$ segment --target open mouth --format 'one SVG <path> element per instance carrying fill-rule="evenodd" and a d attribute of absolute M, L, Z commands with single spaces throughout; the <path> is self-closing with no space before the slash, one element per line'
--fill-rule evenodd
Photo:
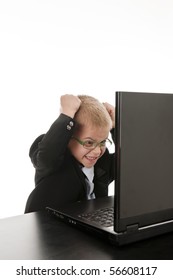
<path fill-rule="evenodd" d="M 85 157 L 86 159 L 91 162 L 95 161 L 99 158 L 98 157 L 86 156 Z"/>

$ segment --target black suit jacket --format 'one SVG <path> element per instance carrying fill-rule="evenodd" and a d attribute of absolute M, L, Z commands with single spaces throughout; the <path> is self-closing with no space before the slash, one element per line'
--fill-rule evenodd
<path fill-rule="evenodd" d="M 71 154 L 67 147 L 75 128 L 75 121 L 69 117 L 63 114 L 62 113 L 52 125 L 47 133 L 39 136 L 31 146 L 29 154 L 36 171 L 35 174 L 35 187 L 29 196 L 26 204 L 25 213 L 41 210 L 48 206 L 53 208 L 57 208 L 64 204 L 86 199 L 85 186 L 85 178 L 80 166 L 76 159 Z M 115 178 L 115 157 L 114 153 L 111 155 L 107 149 L 103 156 L 99 159 L 94 167 L 94 190 L 96 197 L 108 196 L 108 186 Z M 111 130 L 112 136 L 114 131 Z"/>

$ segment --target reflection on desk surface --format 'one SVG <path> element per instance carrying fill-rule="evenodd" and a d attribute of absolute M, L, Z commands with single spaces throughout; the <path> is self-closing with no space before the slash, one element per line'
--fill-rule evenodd
<path fill-rule="evenodd" d="M 90 259 L 100 259 L 107 260 L 124 259 L 128 260 L 137 259 L 173 259 L 173 233 L 167 234 L 129 245 L 120 247 L 113 246 L 106 241 L 93 235 L 84 232 L 71 226 L 67 225 L 51 216 L 46 212 L 37 212 L 0 220 L 0 259 L 8 260 L 9 259 L 51 259 L 49 260 L 60 259 L 64 260 L 71 259 L 75 260 Z"/>

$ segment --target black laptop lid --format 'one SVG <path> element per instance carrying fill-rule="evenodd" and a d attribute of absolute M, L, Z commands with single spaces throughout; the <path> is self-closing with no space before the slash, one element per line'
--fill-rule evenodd
<path fill-rule="evenodd" d="M 173 219 L 173 94 L 142 93 L 122 92 L 116 92 L 116 158 L 117 168 L 116 173 L 117 175 L 115 187 L 115 232 L 125 231 L 128 226 L 132 225 L 141 227 Z"/>

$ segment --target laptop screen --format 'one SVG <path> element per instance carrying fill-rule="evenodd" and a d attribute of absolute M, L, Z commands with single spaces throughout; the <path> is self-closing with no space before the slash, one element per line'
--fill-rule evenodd
<path fill-rule="evenodd" d="M 153 219 L 159 221 L 160 217 L 160 213 L 164 213 L 169 212 L 168 216 L 173 213 L 173 94 L 142 93 L 122 92 L 116 93 L 116 110 L 117 125 L 116 148 L 117 153 L 116 157 L 117 165 L 116 194 L 117 196 L 116 201 L 118 209 L 118 216 L 121 220 L 136 217 L 143 216 L 144 225 L 148 223 L 145 219 L 145 215 L 148 221 L 153 222 Z M 153 217 L 150 221 L 149 214 L 153 213 Z M 165 220 L 166 215 L 162 220 Z"/>

